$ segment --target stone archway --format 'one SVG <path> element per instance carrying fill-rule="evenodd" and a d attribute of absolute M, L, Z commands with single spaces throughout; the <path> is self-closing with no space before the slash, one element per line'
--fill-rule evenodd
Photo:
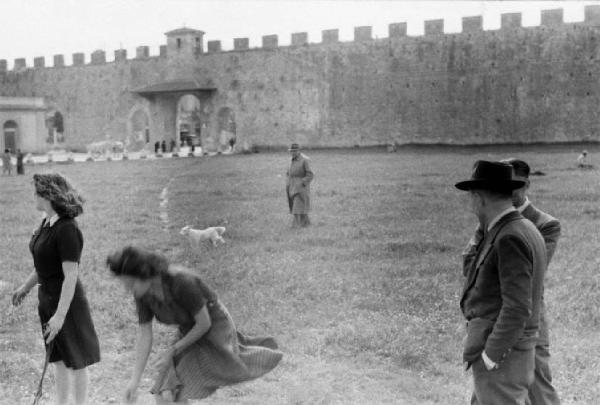
<path fill-rule="evenodd" d="M 137 151 L 141 149 L 150 142 L 151 137 L 150 128 L 150 114 L 148 106 L 139 106 L 133 108 L 130 112 L 127 121 L 127 137 L 125 140 L 125 148 L 130 151 Z"/>
<path fill-rule="evenodd" d="M 18 126 L 16 122 L 12 120 L 4 122 L 3 129 L 3 133 L 4 149 L 8 149 L 13 153 L 17 150 L 18 134 Z"/>
<path fill-rule="evenodd" d="M 53 145 L 65 143 L 64 128 L 64 118 L 61 112 L 55 109 L 50 109 L 46 114 L 46 119 L 45 119 L 48 135 L 46 139 L 46 143 Z"/>
<path fill-rule="evenodd" d="M 197 96 L 190 94 L 181 96 L 177 104 L 176 131 L 177 142 L 182 146 L 203 146 L 203 136 L 207 135 L 204 132 L 207 126 L 206 121 L 203 116 L 201 102 Z"/>

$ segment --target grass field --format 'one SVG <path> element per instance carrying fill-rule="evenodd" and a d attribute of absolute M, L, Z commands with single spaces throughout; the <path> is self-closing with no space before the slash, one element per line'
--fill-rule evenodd
<path fill-rule="evenodd" d="M 309 151 L 316 178 L 313 184 L 313 227 L 292 231 L 284 193 L 284 175 L 289 159 L 283 152 L 203 158 L 87 163 L 27 167 L 27 176 L 0 178 L 0 224 L 1 280 L 16 287 L 33 268 L 28 244 L 32 229 L 39 224 L 40 216 L 34 209 L 30 174 L 55 169 L 68 176 L 87 198 L 86 212 L 79 220 L 85 238 L 80 277 L 86 287 L 101 344 L 103 362 L 91 367 L 91 404 L 119 403 L 132 367 L 136 325 L 133 302 L 103 266 L 107 253 L 128 243 L 156 249 L 199 273 L 220 295 L 240 329 L 250 334 L 270 334 L 276 337 L 286 355 L 280 366 L 260 380 L 220 390 L 203 404 L 468 404 L 472 383 L 460 360 L 464 324 L 458 303 L 462 282 L 460 252 L 476 225 L 474 216 L 466 209 L 466 195 L 453 188 L 455 182 L 469 177 L 472 163 L 478 158 L 491 159 L 518 156 L 548 175 L 532 178 L 531 198 L 534 203 L 561 220 L 563 233 L 546 281 L 546 300 L 551 327 L 554 380 L 565 404 L 595 404 L 600 396 L 600 338 L 599 239 L 600 211 L 599 170 L 574 170 L 575 149 L 567 147 L 481 149 L 407 148 L 393 154 L 375 150 Z M 30 403 L 42 365 L 43 351 L 37 316 L 35 290 L 18 310 L 11 308 L 9 290 L 0 297 L 0 404 Z M 200 228 L 213 225 L 226 225 L 226 244 L 193 252 L 177 231 L 186 223 Z M 171 328 L 160 327 L 155 338 L 155 350 L 171 341 Z M 152 372 L 147 369 L 138 403 L 146 403 Z M 52 404 L 51 375 L 46 382 L 45 404 Z"/>

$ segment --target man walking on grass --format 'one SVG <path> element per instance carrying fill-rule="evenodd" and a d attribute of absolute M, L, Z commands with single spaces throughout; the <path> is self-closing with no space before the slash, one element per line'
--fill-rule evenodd
<path fill-rule="evenodd" d="M 545 243 L 548 266 L 554 254 L 561 230 L 560 221 L 532 205 L 527 196 L 530 183 L 529 177 L 530 173 L 530 166 L 523 160 L 511 158 L 501 161 L 510 164 L 513 168 L 513 179 L 525 182 L 524 186 L 513 191 L 512 197 L 513 205 L 524 217 L 532 222 L 541 233 Z M 552 384 L 552 378 L 549 363 L 550 358 L 548 325 L 546 318 L 544 301 L 542 296 L 540 315 L 540 323 L 539 338 L 535 348 L 535 379 L 529 390 L 529 397 L 532 405 L 561 405 L 558 395 Z M 472 262 L 476 253 L 476 247 L 483 236 L 483 231 L 479 227 L 463 253 L 465 263 Z"/>
<path fill-rule="evenodd" d="M 535 358 L 535 347 L 537 343 L 544 273 L 546 269 L 546 251 L 543 238 L 531 221 L 527 220 L 512 206 L 512 191 L 526 186 L 526 181 L 512 179 L 512 166 L 502 162 L 476 161 L 471 180 L 459 182 L 454 186 L 469 193 L 471 209 L 479 221 L 483 236 L 476 245 L 474 255 L 466 258 L 464 271 L 466 277 L 460 303 L 461 309 L 467 321 L 467 332 L 463 352 L 463 359 L 472 370 L 474 381 L 472 404 L 491 405 L 524 405 L 529 403 L 528 388 L 534 380 Z"/>
<path fill-rule="evenodd" d="M 292 226 L 293 228 L 310 226 L 309 213 L 311 208 L 310 199 L 310 184 L 314 177 L 313 173 L 310 166 L 310 159 L 301 152 L 298 144 L 293 143 L 288 150 L 291 155 L 291 160 L 286 175 L 286 193 L 290 212 L 294 217 Z"/>

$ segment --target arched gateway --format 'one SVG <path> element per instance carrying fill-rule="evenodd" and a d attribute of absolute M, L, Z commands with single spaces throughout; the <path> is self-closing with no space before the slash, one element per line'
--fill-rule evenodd
<path fill-rule="evenodd" d="M 195 79 L 180 80 L 157 83 L 132 91 L 146 99 L 149 108 L 153 113 L 150 117 L 154 121 L 152 127 L 161 128 L 160 133 L 150 137 L 150 143 L 165 140 L 168 146 L 172 142 L 180 146 L 204 145 L 204 140 L 214 138 L 209 132 L 211 127 L 210 123 L 213 113 L 212 102 L 213 95 L 216 91 L 215 87 L 203 85 Z"/>
<path fill-rule="evenodd" d="M 4 122 L 3 128 L 4 144 L 4 149 L 8 149 L 12 152 L 16 151 L 17 146 L 17 142 L 18 126 L 16 122 L 12 120 Z"/>

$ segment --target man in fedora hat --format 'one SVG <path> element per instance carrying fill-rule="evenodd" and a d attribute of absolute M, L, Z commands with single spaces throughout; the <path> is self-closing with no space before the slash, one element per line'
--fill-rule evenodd
<path fill-rule="evenodd" d="M 538 336 L 543 280 L 546 267 L 546 250 L 542 236 L 531 221 L 527 220 L 512 206 L 512 191 L 524 186 L 526 182 L 512 178 L 513 166 L 502 162 L 476 161 L 471 179 L 456 184 L 457 189 L 469 191 L 472 209 L 484 231 L 483 238 L 479 242 L 473 259 L 466 263 L 465 280 L 460 306 L 467 321 L 467 332 L 463 352 L 463 359 L 472 370 L 474 381 L 472 404 L 497 405 L 528 405 L 528 387 L 534 381 L 535 348 Z"/>
<path fill-rule="evenodd" d="M 293 227 L 307 227 L 310 223 L 308 215 L 310 209 L 310 182 L 313 180 L 314 176 L 309 163 L 309 158 L 300 152 L 300 146 L 294 142 L 288 150 L 291 155 L 291 161 L 287 172 L 286 191 L 290 213 L 294 215 Z"/>
<path fill-rule="evenodd" d="M 548 266 L 553 256 L 561 231 L 560 222 L 555 218 L 540 210 L 531 203 L 527 196 L 529 184 L 530 167 L 524 160 L 512 158 L 501 161 L 511 165 L 513 169 L 513 179 L 523 181 L 525 185 L 512 191 L 512 199 L 513 205 L 524 217 L 532 222 L 540 232 L 545 243 Z M 539 337 L 535 349 L 535 378 L 533 383 L 529 388 L 529 397 L 532 405 L 559 405 L 560 401 L 557 393 L 552 384 L 552 378 L 549 363 L 550 358 L 548 325 L 546 320 L 544 300 L 542 295 L 540 314 L 540 322 Z M 483 229 L 478 227 L 473 237 L 469 242 L 463 254 L 466 272 L 469 263 L 473 261 L 476 254 L 476 248 L 483 237 Z"/>

